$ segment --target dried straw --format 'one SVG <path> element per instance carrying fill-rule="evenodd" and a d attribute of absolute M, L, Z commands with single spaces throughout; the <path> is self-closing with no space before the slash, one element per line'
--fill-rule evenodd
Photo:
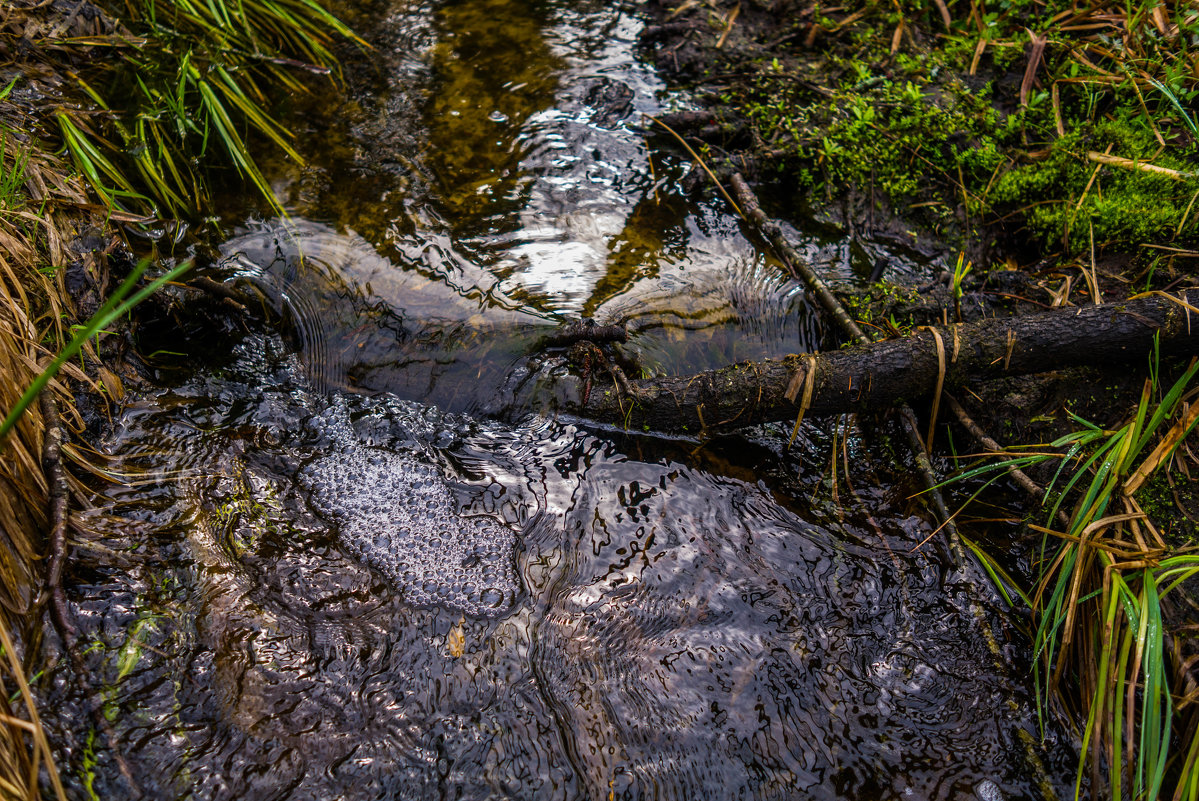
<path fill-rule="evenodd" d="M 49 744 L 37 713 L 36 689 L 28 677 L 36 672 L 43 614 L 38 593 L 43 583 L 48 486 L 41 460 L 45 423 L 35 404 L 0 443 L 0 779 L 0 798 L 41 798 L 41 787 L 49 787 L 57 798 L 65 798 Z M 0 100 L 1 174 L 23 176 L 24 187 L 0 200 L 0 417 L 13 409 L 21 395 L 52 357 L 51 347 L 66 340 L 65 322 L 75 318 L 62 283 L 62 270 L 48 269 L 62 266 L 69 259 L 63 232 L 73 229 L 69 222 L 88 201 L 81 189 L 67 178 L 68 171 L 50 155 L 37 151 L 32 141 L 14 133 L 22 111 Z M 44 390 L 70 405 L 70 394 L 61 375 Z M 68 377 L 86 378 L 76 364 L 71 366 Z M 0 24 L 11 21 L 14 10 L 10 6 Z"/>

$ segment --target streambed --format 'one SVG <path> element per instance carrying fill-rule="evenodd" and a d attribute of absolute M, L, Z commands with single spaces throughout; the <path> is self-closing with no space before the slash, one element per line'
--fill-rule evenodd
<path fill-rule="evenodd" d="M 213 274 L 256 293 L 269 312 L 236 336 L 153 348 L 160 386 L 128 398 L 104 447 L 110 468 L 123 477 L 84 518 L 90 535 L 70 588 L 106 711 L 149 798 L 410 799 L 443 798 L 1041 798 L 1073 770 L 1070 741 L 1050 728 L 1042 746 L 1017 634 L 979 575 L 956 575 L 931 547 L 913 550 L 932 530 L 904 484 L 904 464 L 855 423 L 811 420 L 790 452 L 781 428 L 714 443 L 664 443 L 539 414 L 538 396 L 561 365 L 535 355 L 540 337 L 583 316 L 628 327 L 627 353 L 647 374 L 691 371 L 820 347 L 821 331 L 798 285 L 786 278 L 720 203 L 683 190 L 686 161 L 648 138 L 642 117 L 682 104 L 635 54 L 640 22 L 635 3 L 393 2 L 377 22 L 377 85 L 360 93 L 341 139 L 314 120 L 306 145 L 311 167 L 277 175 L 291 220 L 239 219 Z M 121 782 L 100 741 L 77 727 L 87 712 L 64 684 L 50 726 L 69 752 L 77 795 L 121 796 Z M 883 253 L 915 278 L 936 269 L 904 254 L 798 223 L 789 233 L 832 280 L 855 281 Z M 991 656 L 981 626 L 1004 637 L 1006 663 Z M 992 619 L 975 620 L 970 599 L 981 600 Z"/>

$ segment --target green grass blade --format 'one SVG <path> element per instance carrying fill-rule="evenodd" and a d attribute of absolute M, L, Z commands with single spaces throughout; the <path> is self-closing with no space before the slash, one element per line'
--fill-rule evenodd
<path fill-rule="evenodd" d="M 246 95 L 243 90 L 227 71 L 220 67 L 214 69 L 220 80 L 214 84 L 242 113 L 251 126 L 263 133 L 300 165 L 304 165 L 304 160 L 286 139 L 293 135 L 272 118 L 257 104 Z"/>
<path fill-rule="evenodd" d="M 1196 122 L 1184 108 L 1172 90 L 1163 83 L 1151 77 L 1146 76 L 1149 83 L 1159 90 L 1174 107 L 1182 120 L 1194 137 L 1199 138 L 1199 127 L 1197 127 Z"/>
<path fill-rule="evenodd" d="M 1117 606 L 1116 596 L 1114 592 L 1109 599 L 1104 618 L 1104 645 L 1101 650 L 1098 673 L 1099 687 L 1094 694 L 1088 712 L 1088 718 L 1085 726 L 1075 784 L 1075 798 L 1080 798 L 1083 771 L 1089 746 L 1092 738 L 1098 736 L 1097 728 L 1103 716 L 1103 709 L 1107 694 L 1107 687 L 1109 676 L 1108 668 L 1112 653 L 1112 639 L 1110 635 L 1114 629 Z"/>
<path fill-rule="evenodd" d="M 86 342 L 117 319 L 129 311 L 146 297 L 190 268 L 191 262 L 184 262 L 151 282 L 128 298 L 124 298 L 148 267 L 149 262 L 144 260 L 130 274 L 118 288 L 29 386 L 0 425 L 0 442 L 5 438 L 33 401 L 58 372 L 64 364 L 78 353 Z"/>
<path fill-rule="evenodd" d="M 964 535 L 960 535 L 963 542 L 975 555 L 979 560 L 995 585 L 1001 593 L 1009 606 L 1015 606 L 1008 589 L 1012 591 L 1026 607 L 1031 609 L 1033 605 L 1030 598 L 1020 588 L 1017 582 L 985 551 L 976 543 Z"/>
<path fill-rule="evenodd" d="M 243 175 L 249 177 L 265 199 L 267 199 L 277 213 L 284 213 L 273 192 L 258 168 L 250 158 L 244 145 L 225 109 L 207 81 L 200 80 L 198 87 L 209 118 L 227 152 Z"/>
<path fill-rule="evenodd" d="M 1142 713 L 1142 737 L 1138 769 L 1145 772 L 1147 783 L 1142 785 L 1146 798 L 1159 798 L 1167 760 L 1173 712 L 1163 650 L 1163 636 L 1160 603 L 1153 571 L 1146 568 L 1143 572 L 1143 609 L 1147 619 L 1144 627 L 1146 639 L 1144 670 L 1144 699 Z"/>
<path fill-rule="evenodd" d="M 149 202 L 145 195 L 136 191 L 123 173 L 112 164 L 92 143 L 88 135 L 62 110 L 56 114 L 67 150 L 76 166 L 96 191 L 111 206 L 116 206 L 116 198 L 123 197 Z M 115 183 L 115 188 L 108 186 L 105 182 L 105 178 Z"/>
<path fill-rule="evenodd" d="M 1118 664 L 1115 670 L 1116 683 L 1113 694 L 1111 735 L 1112 739 L 1112 751 L 1109 762 L 1109 779 L 1112 801 L 1121 801 L 1123 780 L 1123 723 L 1126 710 L 1126 682 L 1129 658 L 1132 651 L 1133 635 L 1126 627 L 1121 637 Z"/>
<path fill-rule="evenodd" d="M 1191 363 L 1186 371 L 1175 382 L 1157 407 L 1154 414 L 1137 444 L 1138 454 L 1145 446 L 1163 420 L 1174 415 L 1179 401 L 1199 370 L 1199 359 Z"/>
<path fill-rule="evenodd" d="M 1094 520 L 1102 516 L 1110 499 L 1117 475 L 1116 468 L 1121 462 L 1129 444 L 1129 426 L 1126 426 L 1115 436 L 1096 455 L 1106 453 L 1078 507 L 1080 511 L 1071 518 L 1070 534 L 1079 535 Z"/>
<path fill-rule="evenodd" d="M 1047 525 L 1051 524 L 1058 511 L 1062 502 L 1068 495 L 1071 490 L 1083 477 L 1092 464 L 1101 459 L 1107 451 L 1114 447 L 1115 443 L 1114 439 L 1109 438 L 1106 442 L 1097 449 L 1072 475 L 1058 495 L 1056 500 L 1049 512 Z"/>

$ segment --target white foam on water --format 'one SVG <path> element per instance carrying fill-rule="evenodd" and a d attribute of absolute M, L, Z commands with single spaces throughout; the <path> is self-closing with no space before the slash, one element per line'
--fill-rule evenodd
<path fill-rule="evenodd" d="M 342 542 L 353 554 L 384 574 L 402 593 L 405 600 L 413 605 L 450 607 L 472 616 L 495 616 L 510 609 L 518 592 L 514 566 L 515 533 L 490 517 L 464 517 L 439 471 L 411 457 L 358 444 L 342 402 L 336 402 L 318 423 L 334 441 L 333 454 L 316 459 L 300 471 L 300 482 L 308 491 L 315 511 L 336 523 Z"/>

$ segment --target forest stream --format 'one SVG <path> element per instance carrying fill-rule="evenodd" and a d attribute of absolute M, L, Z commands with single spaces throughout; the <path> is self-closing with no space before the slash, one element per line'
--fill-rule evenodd
<path fill-rule="evenodd" d="M 688 107 L 639 56 L 637 4 L 556 0 L 395 1 L 370 11 L 374 90 L 356 95 L 350 123 L 336 133 L 315 114 L 299 146 L 310 166 L 274 171 L 289 219 L 235 218 L 209 274 L 260 305 L 246 329 L 185 342 L 162 333 L 142 348 L 159 386 L 127 396 L 101 449 L 116 477 L 82 522 L 104 567 L 80 568 L 70 592 L 85 647 L 105 654 L 94 683 L 143 793 L 154 799 L 1042 799 L 1064 794 L 1078 757 L 1071 736 L 1037 717 L 1025 632 L 975 565 L 955 566 L 935 541 L 902 445 L 891 448 L 886 422 L 834 418 L 808 420 L 789 449 L 790 426 L 763 427 L 713 441 L 667 440 L 601 428 L 543 411 L 542 400 L 568 356 L 538 343 L 562 325 L 586 318 L 627 328 L 622 357 L 648 375 L 681 374 L 821 348 L 824 332 L 804 293 L 719 197 L 684 190 L 690 161 L 647 116 Z M 913 251 L 794 216 L 785 233 L 831 283 L 865 282 L 877 258 L 887 258 L 893 281 L 920 284 L 941 268 Z M 125 792 L 102 739 L 75 725 L 88 715 L 73 686 L 61 681 L 46 706 L 54 741 L 91 772 L 69 778 L 80 797 L 116 798 Z"/>

